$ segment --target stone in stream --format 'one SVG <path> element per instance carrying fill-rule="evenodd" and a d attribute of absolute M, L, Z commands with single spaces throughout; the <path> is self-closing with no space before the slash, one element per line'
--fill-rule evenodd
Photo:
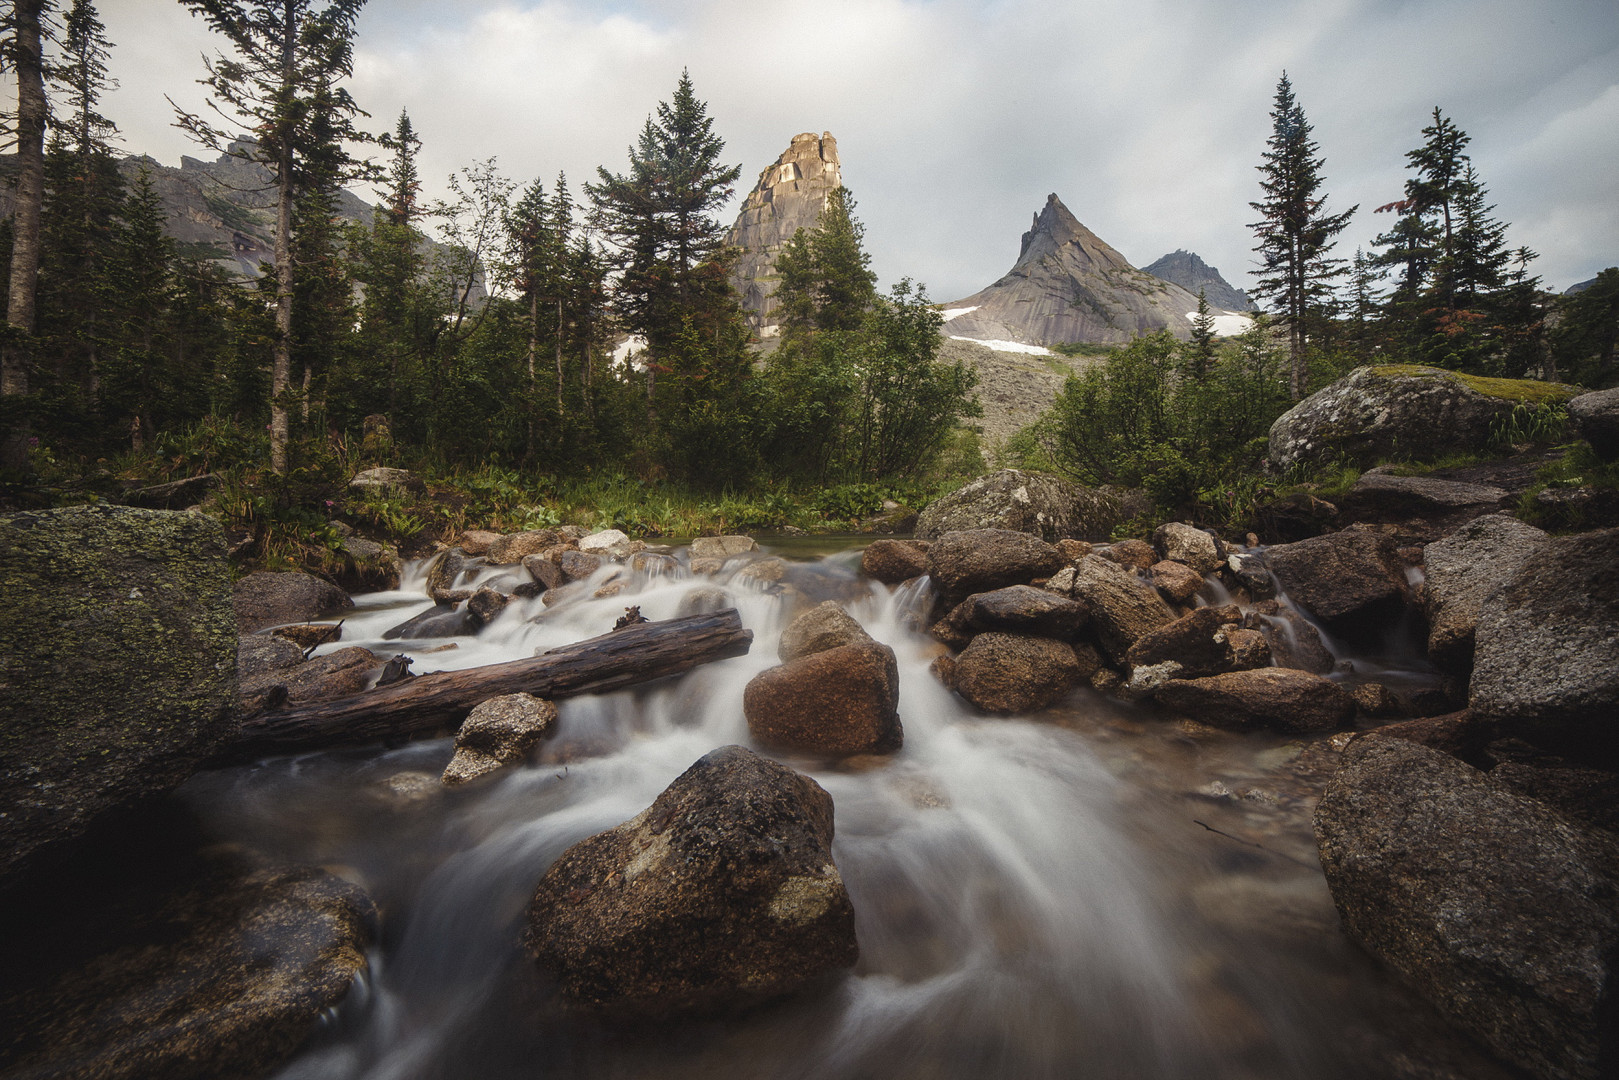
<path fill-rule="evenodd" d="M 1351 743 L 1315 814 L 1315 828 L 1326 879 L 1348 935 L 1399 973 L 1453 1021 L 1533 1076 L 1563 1080 L 1597 1080 L 1619 1074 L 1619 1042 L 1614 1039 L 1613 990 L 1619 945 L 1619 847 L 1612 838 L 1582 829 L 1544 805 L 1510 790 L 1462 761 L 1416 743 L 1372 735 Z"/>
<path fill-rule="evenodd" d="M 1064 560 L 1055 547 L 1029 534 L 1012 530 L 987 528 L 948 532 L 931 543 L 928 553 L 930 574 L 934 582 L 946 596 L 957 599 L 1015 584 L 1025 584 L 1036 578 L 1048 577 L 1064 566 Z"/>
<path fill-rule="evenodd" d="M 1213 572 L 1224 564 L 1225 558 L 1217 540 L 1208 532 L 1185 523 L 1171 522 L 1157 527 L 1152 536 L 1152 544 L 1163 560 L 1180 563 L 1190 568 L 1201 577 Z"/>
<path fill-rule="evenodd" d="M 828 600 L 796 617 L 783 633 L 778 646 L 778 657 L 785 664 L 800 658 L 841 646 L 874 643 L 872 638 L 837 602 Z"/>
<path fill-rule="evenodd" d="M 928 573 L 927 542 L 881 539 L 872 542 L 862 553 L 861 568 L 865 574 L 887 585 L 895 585 Z"/>
<path fill-rule="evenodd" d="M 1332 632 L 1369 640 L 1393 628 L 1404 613 L 1409 591 L 1405 580 L 1405 569 L 1392 540 L 1382 534 L 1360 529 L 1345 530 L 1267 549 L 1264 560 L 1291 601 L 1312 613 Z"/>
<path fill-rule="evenodd" d="M 385 631 L 382 636 L 384 640 L 403 640 L 472 635 L 481 627 L 467 610 L 449 604 L 439 603 L 433 607 Z M 546 592 L 547 598 L 553 594 Z"/>
<path fill-rule="evenodd" d="M 562 530 L 542 529 L 504 535 L 491 544 L 485 556 L 487 562 L 493 565 L 509 565 L 521 563 L 526 556 L 537 553 L 566 542 L 568 538 Z"/>
<path fill-rule="evenodd" d="M 299 651 L 293 663 L 272 667 L 257 659 L 248 667 L 239 662 L 238 711 L 245 716 L 267 709 L 334 699 L 361 693 L 372 684 L 385 661 L 368 650 L 355 645 L 304 661 Z M 257 657 L 264 655 L 256 645 L 252 654 Z"/>
<path fill-rule="evenodd" d="M 590 1010 L 633 1015 L 713 1014 L 791 993 L 832 972 L 853 966 L 858 956 L 853 909 L 832 856 L 833 808 L 831 797 L 813 780 L 741 747 L 729 745 L 706 754 L 665 789 L 648 809 L 626 823 L 573 845 L 543 874 L 528 910 L 524 946 L 529 957 L 554 978 L 563 1002 Z"/>
<path fill-rule="evenodd" d="M 1027 713 L 1056 703 L 1095 673 L 1101 662 L 1089 645 L 1077 647 L 1065 641 L 1020 634 L 989 632 L 977 635 L 955 660 L 947 682 L 964 698 L 986 712 L 1005 714 Z"/>
<path fill-rule="evenodd" d="M 326 580 L 305 573 L 257 571 L 238 580 L 233 589 L 233 604 L 239 631 L 244 634 L 280 624 L 306 622 L 329 613 L 353 608 L 353 602 L 346 593 Z"/>
<path fill-rule="evenodd" d="M 102 812 L 163 795 L 194 773 L 234 732 L 237 633 L 223 531 L 217 521 L 201 515 L 105 506 L 0 514 L 0 585 L 8 610 L 0 625 L 0 877 L 15 871 L 36 848 L 77 836 Z"/>
<path fill-rule="evenodd" d="M 1154 666 L 1169 662 L 1177 664 L 1176 678 L 1197 678 L 1233 670 L 1238 666 L 1234 649 L 1226 629 L 1234 629 L 1242 616 L 1234 604 L 1217 608 L 1203 607 L 1143 635 L 1128 650 L 1125 661 L 1133 668 Z"/>
<path fill-rule="evenodd" d="M 1152 565 L 1149 569 L 1152 584 L 1167 601 L 1176 604 L 1185 604 L 1204 586 L 1204 577 L 1184 563 L 1165 559 Z"/>
<path fill-rule="evenodd" d="M 743 709 L 751 735 L 764 746 L 780 750 L 844 756 L 855 754 L 894 752 L 903 744 L 903 729 L 897 711 L 899 684 L 896 657 L 891 647 L 872 641 L 826 648 L 759 673 L 745 687 Z"/>
<path fill-rule="evenodd" d="M 1157 688 L 1156 700 L 1163 707 L 1217 727 L 1238 731 L 1261 730 L 1303 733 L 1339 730 L 1351 724 L 1357 708 L 1354 699 L 1336 683 L 1310 673 L 1284 668 L 1270 667 L 1225 673 L 1188 680 L 1174 679 Z"/>
<path fill-rule="evenodd" d="M 1144 635 L 1173 621 L 1175 616 L 1153 588 L 1132 570 L 1102 556 L 1090 555 L 1083 558 L 1075 569 L 1071 594 L 1088 606 L 1100 645 L 1114 663 L 1123 664 L 1131 646 Z"/>
<path fill-rule="evenodd" d="M 437 604 L 454 604 L 466 599 L 469 594 L 466 590 L 457 590 L 455 586 L 458 579 L 469 566 L 469 561 L 458 548 L 451 548 L 437 555 L 429 567 L 426 580 L 426 594 Z"/>
<path fill-rule="evenodd" d="M 526 693 L 516 693 L 493 698 L 474 707 L 455 735 L 455 755 L 442 773 L 441 782 L 448 786 L 458 785 L 508 765 L 523 762 L 555 723 L 559 711 L 553 703 Z"/>

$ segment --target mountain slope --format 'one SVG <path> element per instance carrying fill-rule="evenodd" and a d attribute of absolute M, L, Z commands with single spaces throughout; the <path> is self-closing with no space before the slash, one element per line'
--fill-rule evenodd
<path fill-rule="evenodd" d="M 1254 306 L 1245 293 L 1231 286 L 1214 267 L 1210 266 L 1195 253 L 1178 250 L 1162 257 L 1144 268 L 1145 272 L 1182 287 L 1195 295 L 1201 288 L 1211 308 L 1236 313 L 1252 311 Z"/>

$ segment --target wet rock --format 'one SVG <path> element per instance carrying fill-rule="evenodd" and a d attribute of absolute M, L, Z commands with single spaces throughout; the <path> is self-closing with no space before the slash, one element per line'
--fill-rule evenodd
<path fill-rule="evenodd" d="M 1063 538 L 1105 540 L 1115 527 L 1138 511 L 1138 502 L 1121 493 L 1085 488 L 1054 476 L 1009 468 L 980 478 L 935 501 L 921 512 L 915 531 L 918 539 L 933 540 L 958 530 L 1007 529 L 1033 535 L 1050 542 Z"/>
<path fill-rule="evenodd" d="M 1149 570 L 1151 583 L 1167 601 L 1177 604 L 1183 604 L 1192 598 L 1203 586 L 1204 578 L 1184 563 L 1165 560 L 1154 564 Z"/>
<path fill-rule="evenodd" d="M 1083 604 L 1045 590 L 1023 585 L 1014 586 L 972 595 L 952 610 L 933 631 L 933 636 L 953 647 L 961 649 L 976 632 L 996 631 L 1073 641 L 1083 632 L 1089 622 L 1089 613 Z"/>
<path fill-rule="evenodd" d="M 676 612 L 676 617 L 714 612 L 735 606 L 735 598 L 726 590 L 717 586 L 701 586 L 689 590 L 682 596 Z"/>
<path fill-rule="evenodd" d="M 831 755 L 892 752 L 902 746 L 903 730 L 897 711 L 899 684 L 896 658 L 890 647 L 874 642 L 838 646 L 801 657 L 756 675 L 746 686 L 742 705 L 750 733 L 760 744 L 773 749 Z"/>
<path fill-rule="evenodd" d="M 1568 414 L 1574 430 L 1591 444 L 1593 449 L 1602 460 L 1610 462 L 1619 459 L 1619 387 L 1577 395 L 1568 402 Z"/>
<path fill-rule="evenodd" d="M 1375 733 L 1382 737 L 1405 739 L 1475 764 L 1484 760 L 1485 747 L 1493 735 L 1493 725 L 1473 715 L 1470 711 L 1463 710 L 1443 715 L 1405 720 L 1375 728 Z"/>
<path fill-rule="evenodd" d="M 1262 730 L 1303 733 L 1338 730 L 1351 724 L 1356 710 L 1354 699 L 1337 684 L 1308 672 L 1272 667 L 1224 673 L 1206 677 L 1167 683 L 1155 695 L 1160 705 L 1216 727 L 1239 731 Z"/>
<path fill-rule="evenodd" d="M 935 584 L 949 597 L 957 598 L 1049 576 L 1063 566 L 1063 560 L 1054 547 L 1026 533 L 1003 529 L 976 529 L 947 533 L 933 542 L 928 550 L 929 572 Z"/>
<path fill-rule="evenodd" d="M 450 548 L 436 556 L 429 566 L 426 581 L 426 594 L 437 604 L 455 603 L 467 598 L 466 592 L 456 590 L 455 586 L 461 576 L 470 567 L 470 563 L 460 548 Z"/>
<path fill-rule="evenodd" d="M 1069 642 L 1017 634 L 990 632 L 977 635 L 956 659 L 953 674 L 955 691 L 974 705 L 988 712 L 1011 714 L 1029 712 L 1051 705 L 1085 682 L 1099 663 L 1093 651 L 1088 650 L 1089 668 Z"/>
<path fill-rule="evenodd" d="M 1235 629 L 1227 628 L 1224 633 L 1232 651 L 1232 670 L 1245 670 L 1270 666 L 1273 659 L 1269 645 L 1263 633 L 1256 630 L 1239 628 Z"/>
<path fill-rule="evenodd" d="M 1368 717 L 1379 718 L 1397 715 L 1401 710 L 1401 702 L 1397 695 L 1385 685 L 1379 682 L 1368 681 L 1354 685 L 1349 691 L 1361 713 Z"/>
<path fill-rule="evenodd" d="M 338 587 L 323 579 L 305 573 L 260 571 L 248 575 L 236 582 L 233 591 L 233 603 L 240 633 L 251 633 L 275 625 L 307 622 L 322 615 L 353 608 L 353 601 Z"/>
<path fill-rule="evenodd" d="M 356 491 L 363 492 L 393 488 L 419 493 L 426 492 L 426 484 L 417 476 L 408 470 L 386 467 L 376 467 L 358 472 L 350 481 L 349 488 Z"/>
<path fill-rule="evenodd" d="M 716 559 L 723 562 L 733 557 L 758 550 L 758 545 L 751 537 L 735 534 L 710 537 L 702 537 L 694 538 L 689 546 L 691 560 L 708 559 Z"/>
<path fill-rule="evenodd" d="M 586 580 L 598 571 L 606 561 L 601 555 L 575 550 L 568 550 L 560 553 L 557 563 L 565 580 L 572 582 Z"/>
<path fill-rule="evenodd" d="M 486 530 L 467 530 L 461 534 L 456 544 L 464 554 L 470 557 L 486 556 L 494 543 L 500 539 L 501 534 Z"/>
<path fill-rule="evenodd" d="M 508 765 L 521 763 L 527 760 L 534 748 L 556 722 L 558 711 L 552 702 L 524 693 L 517 693 L 493 698 L 474 707 L 455 735 L 455 753 L 440 780 L 446 786 L 458 785 Z"/>
<path fill-rule="evenodd" d="M 568 582 L 561 567 L 543 554 L 536 553 L 524 557 L 521 564 L 535 582 L 543 586 L 542 590 L 558 588 Z"/>
<path fill-rule="evenodd" d="M 1237 611 L 1203 607 L 1142 635 L 1128 650 L 1125 659 L 1132 668 L 1152 666 L 1173 661 L 1178 667 L 1177 678 L 1195 678 L 1234 670 L 1236 657 L 1224 628 L 1234 625 L 1239 617 Z"/>
<path fill-rule="evenodd" d="M 736 579 L 740 581 L 749 581 L 765 587 L 777 584 L 783 580 L 788 570 L 788 564 L 782 559 L 775 557 L 751 560 L 737 572 Z"/>
<path fill-rule="evenodd" d="M 1471 708 L 1483 717 L 1541 728 L 1556 727 L 1578 731 L 1612 749 L 1619 741 L 1614 721 L 1619 712 L 1619 528 L 1550 540 L 1482 602 L 1476 628 L 1475 664 L 1471 684 Z"/>
<path fill-rule="evenodd" d="M 93 1077 L 97 1080 L 199 1080 L 262 1076 L 279 1068 L 314 1031 L 322 1014 L 338 1004 L 366 965 L 365 951 L 374 933 L 376 911 L 363 891 L 318 869 L 278 867 L 250 870 L 223 865 L 171 887 L 154 910 L 126 914 L 124 896 L 108 903 L 132 923 L 117 943 L 20 1002 L 5 1003 L 13 1040 L 6 1064 L 8 1077 Z"/>
<path fill-rule="evenodd" d="M 812 779 L 732 745 L 708 753 L 671 784 L 646 811 L 622 825 L 572 846 L 543 875 L 529 909 L 524 943 L 527 954 L 556 980 L 562 999 L 575 1006 L 617 1012 L 660 1015 L 716 1012 L 793 992 L 830 973 L 853 965 L 858 956 L 852 907 L 832 858 L 833 810 L 831 798 Z"/>
<path fill-rule="evenodd" d="M 1143 635 L 1172 621 L 1175 617 L 1153 588 L 1133 572 L 1108 559 L 1093 555 L 1082 559 L 1076 570 L 1073 588 L 1074 596 L 1086 603 L 1103 650 L 1115 663 L 1124 664 L 1129 648 Z"/>
<path fill-rule="evenodd" d="M 478 589 L 467 601 L 465 612 L 469 621 L 474 622 L 480 628 L 493 622 L 505 609 L 511 598 L 491 588 Z"/>
<path fill-rule="evenodd" d="M 105 506 L 0 514 L 0 589 L 7 611 L 0 623 L 0 877 L 12 873 L 35 848 L 79 835 L 97 814 L 165 793 L 184 781 L 233 734 L 237 633 L 223 533 L 216 520 L 200 515 Z"/>
<path fill-rule="evenodd" d="M 245 715 L 269 708 L 336 699 L 361 693 L 371 685 L 385 661 L 366 649 L 357 646 L 342 649 L 302 662 L 281 669 L 268 671 L 242 679 L 239 690 L 239 709 Z"/>
<path fill-rule="evenodd" d="M 1380 533 L 1350 528 L 1336 533 L 1269 548 L 1265 553 L 1265 562 L 1290 600 L 1316 616 L 1332 632 L 1367 640 L 1392 628 L 1403 613 L 1408 594 L 1403 565 L 1391 540 Z"/>
<path fill-rule="evenodd" d="M 1316 628 L 1290 608 L 1281 608 L 1274 599 L 1255 603 L 1247 620 L 1250 628 L 1257 629 L 1263 634 L 1276 666 L 1323 674 L 1330 673 L 1337 662 L 1324 645 Z"/>
<path fill-rule="evenodd" d="M 1431 661 L 1447 670 L 1464 672 L 1471 669 L 1476 625 L 1483 599 L 1543 547 L 1550 537 L 1542 531 L 1506 515 L 1494 514 L 1478 518 L 1425 549 L 1425 585 L 1423 600 L 1429 624 L 1428 650 Z"/>
<path fill-rule="evenodd" d="M 796 617 L 783 633 L 778 646 L 778 657 L 784 663 L 841 646 L 873 643 L 873 639 L 837 602 L 828 600 Z"/>
<path fill-rule="evenodd" d="M 1256 510 L 1255 515 L 1260 539 L 1269 544 L 1296 542 L 1336 530 L 1339 514 L 1338 507 L 1332 503 L 1305 492 L 1297 492 L 1262 503 Z"/>
<path fill-rule="evenodd" d="M 1234 585 L 1246 591 L 1252 600 L 1259 601 L 1274 598 L 1276 590 L 1274 582 L 1260 555 L 1244 553 L 1227 556 L 1227 570 Z"/>
<path fill-rule="evenodd" d="M 1095 553 L 1129 568 L 1146 570 L 1159 561 L 1160 557 L 1152 545 L 1141 539 L 1128 539 L 1107 545 Z M 1081 553 L 1079 558 L 1073 560 L 1076 566 L 1086 553 Z"/>
<path fill-rule="evenodd" d="M 480 627 L 465 610 L 448 604 L 438 604 L 433 607 L 385 631 L 382 636 L 384 640 L 412 640 L 443 637 L 474 635 Z"/>
<path fill-rule="evenodd" d="M 1326 465 L 1340 460 L 1366 465 L 1399 454 L 1411 459 L 1430 459 L 1460 452 L 1482 452 L 1488 449 L 1496 426 L 1524 401 L 1565 400 L 1574 394 L 1574 388 L 1526 380 L 1482 379 L 1442 369 L 1405 364 L 1360 368 L 1301 402 L 1271 425 L 1267 458 L 1275 470 L 1284 471 L 1298 465 Z"/>
<path fill-rule="evenodd" d="M 1597 1080 L 1619 1069 L 1606 993 L 1619 947 L 1619 912 L 1615 905 L 1619 848 L 1608 838 L 1579 829 L 1542 804 L 1508 789 L 1462 761 L 1412 742 L 1373 735 L 1351 743 L 1314 816 L 1323 869 L 1348 935 L 1399 973 L 1450 1018 L 1505 1058 L 1537 1076 Z"/>
<path fill-rule="evenodd" d="M 340 640 L 342 633 L 342 623 L 316 623 L 296 624 L 278 627 L 269 632 L 271 636 L 282 638 L 294 644 L 305 651 Z"/>
<path fill-rule="evenodd" d="M 540 529 L 505 535 L 490 544 L 485 556 L 487 562 L 493 565 L 510 565 L 522 563 L 527 556 L 539 553 L 563 543 L 571 539 L 560 529 Z"/>
<path fill-rule="evenodd" d="M 654 577 L 673 577 L 679 574 L 681 568 L 678 559 L 667 553 L 644 551 L 633 554 L 627 562 L 632 571 Z"/>
<path fill-rule="evenodd" d="M 1159 526 L 1152 535 L 1152 544 L 1163 560 L 1181 563 L 1189 567 L 1201 577 L 1213 572 L 1225 563 L 1225 555 L 1217 540 L 1207 532 L 1184 523 L 1172 522 Z"/>
<path fill-rule="evenodd" d="M 874 541 L 862 552 L 861 567 L 865 574 L 887 585 L 896 585 L 928 572 L 927 544 L 923 542 L 883 539 Z"/>

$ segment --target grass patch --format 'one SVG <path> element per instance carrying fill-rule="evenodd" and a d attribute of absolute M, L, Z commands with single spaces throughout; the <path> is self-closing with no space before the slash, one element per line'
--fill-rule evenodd
<path fill-rule="evenodd" d="M 1577 388 L 1562 384 L 1535 380 L 1486 377 L 1416 364 L 1373 365 L 1370 370 L 1373 375 L 1386 378 L 1409 377 L 1441 377 L 1457 381 L 1486 396 L 1531 404 L 1553 404 L 1565 402 L 1580 392 Z"/>

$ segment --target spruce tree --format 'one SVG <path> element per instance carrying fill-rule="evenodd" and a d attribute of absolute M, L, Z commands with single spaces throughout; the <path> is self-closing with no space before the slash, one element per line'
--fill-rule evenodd
<path fill-rule="evenodd" d="M 870 257 L 863 247 L 864 227 L 854 215 L 856 203 L 848 189 L 841 186 L 830 192 L 814 230 L 799 229 L 778 254 L 775 268 L 781 279 L 774 297 L 780 302 L 780 322 L 786 330 L 847 331 L 858 327 L 875 300 L 876 275 L 869 269 Z"/>
<path fill-rule="evenodd" d="M 17 109 L 4 118 L 6 132 L 15 147 L 18 165 L 12 220 L 11 251 L 6 326 L 0 345 L 0 441 L 0 470 L 25 473 L 28 465 L 28 443 L 31 427 L 24 402 L 29 392 L 29 371 L 36 327 L 36 301 L 45 177 L 44 147 L 48 108 L 45 92 L 44 19 L 50 7 L 48 0 L 14 0 L 0 24 L 0 68 L 16 79 Z"/>
<path fill-rule="evenodd" d="M 1207 378 L 1213 367 L 1216 359 L 1214 320 L 1203 287 L 1198 291 L 1198 306 L 1192 322 L 1191 336 L 1183 350 L 1182 368 L 1193 382 L 1202 382 Z"/>
<path fill-rule="evenodd" d="M 1329 293 L 1332 280 L 1344 273 L 1344 260 L 1331 257 L 1335 236 L 1345 228 L 1358 206 L 1338 214 L 1325 214 L 1326 196 L 1321 193 L 1323 160 L 1311 135 L 1313 130 L 1295 96 L 1285 71 L 1278 84 L 1272 112 L 1273 130 L 1259 166 L 1263 199 L 1250 204 L 1262 217 L 1250 227 L 1255 230 L 1260 263 L 1254 295 L 1273 301 L 1279 323 L 1289 332 L 1290 392 L 1296 401 L 1303 396 L 1308 380 L 1305 346 L 1310 318 Z"/>

